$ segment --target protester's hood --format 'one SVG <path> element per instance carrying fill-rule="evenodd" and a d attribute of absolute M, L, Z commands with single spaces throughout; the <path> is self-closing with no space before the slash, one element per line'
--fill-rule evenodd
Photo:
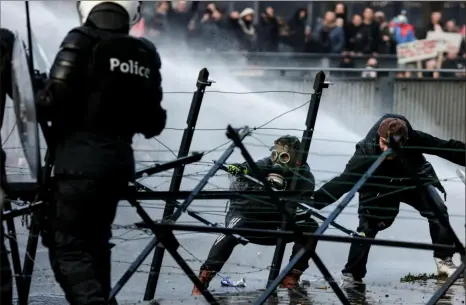
<path fill-rule="evenodd" d="M 378 120 L 369 131 L 365 138 L 365 140 L 376 140 L 375 142 L 379 141 L 378 140 L 378 131 L 379 127 L 383 120 L 387 118 L 396 118 L 401 120 L 405 122 L 407 126 L 408 130 L 408 138 L 412 138 L 414 131 L 414 130 L 407 118 L 401 115 L 392 113 L 387 113 Z"/>

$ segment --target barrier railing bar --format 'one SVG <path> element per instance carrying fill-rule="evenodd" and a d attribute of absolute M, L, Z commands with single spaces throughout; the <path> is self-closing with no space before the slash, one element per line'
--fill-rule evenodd
<path fill-rule="evenodd" d="M 246 66 L 242 67 L 213 67 L 210 69 L 215 70 L 242 71 L 256 70 L 257 71 L 308 71 L 343 72 L 359 72 L 368 71 L 368 68 L 348 68 L 326 67 L 297 67 L 275 66 Z M 466 73 L 465 69 L 423 69 L 383 68 L 376 68 L 374 69 L 370 69 L 370 71 L 381 72 L 433 72 L 456 73 L 462 72 Z"/>
<path fill-rule="evenodd" d="M 437 304 L 447 291 L 463 274 L 466 270 L 466 266 L 463 262 L 457 269 L 452 276 L 447 279 L 444 284 L 440 287 L 426 304 L 427 305 L 433 305 Z"/>
<path fill-rule="evenodd" d="M 363 244 L 370 244 L 375 246 L 394 247 L 423 250 L 454 250 L 458 253 L 458 249 L 451 245 L 431 244 L 414 242 L 390 240 L 382 240 L 363 237 L 335 235 L 325 235 L 304 232 L 300 234 L 304 237 L 312 237 L 319 241 L 337 242 L 346 243 L 351 243 L 355 242 Z M 160 228 L 169 230 L 190 232 L 207 233 L 216 233 L 232 235 L 236 234 L 251 237 L 259 237 L 263 236 L 274 237 L 284 237 L 295 236 L 294 231 L 263 230 L 259 229 L 232 228 L 203 226 L 195 225 L 185 225 L 169 223 L 156 223 L 155 225 Z"/>

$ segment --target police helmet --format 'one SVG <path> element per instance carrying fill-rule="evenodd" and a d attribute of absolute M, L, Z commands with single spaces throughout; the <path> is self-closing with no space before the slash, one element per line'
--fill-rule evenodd
<path fill-rule="evenodd" d="M 93 9 L 100 4 L 105 3 L 114 3 L 122 7 L 129 15 L 130 25 L 136 24 L 140 19 L 140 11 L 141 1 L 77 1 L 77 8 L 81 23 L 82 25 L 86 22 L 88 17 Z"/>

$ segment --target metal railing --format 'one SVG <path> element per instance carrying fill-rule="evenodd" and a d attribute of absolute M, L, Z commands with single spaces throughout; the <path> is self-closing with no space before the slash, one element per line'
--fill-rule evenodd
<path fill-rule="evenodd" d="M 179 56 L 183 57 L 183 54 L 197 58 L 206 56 L 209 52 L 215 55 L 213 59 L 218 61 L 222 60 L 226 62 L 237 62 L 239 58 L 244 59 L 250 65 L 265 67 L 273 67 L 280 66 L 289 68 L 294 67 L 329 67 L 338 68 L 344 56 L 341 54 L 330 54 L 326 53 L 322 54 L 312 53 L 284 52 L 257 52 L 235 51 L 226 51 L 222 52 L 214 50 L 195 51 L 191 50 L 187 51 L 181 51 L 174 48 L 166 47 L 170 56 Z M 397 59 L 396 55 L 384 54 L 379 54 L 377 57 L 378 66 L 382 68 L 397 68 Z M 372 55 L 352 55 L 351 58 L 355 68 L 364 68 L 368 60 Z M 160 48 L 163 50 L 165 46 L 161 45 Z"/>

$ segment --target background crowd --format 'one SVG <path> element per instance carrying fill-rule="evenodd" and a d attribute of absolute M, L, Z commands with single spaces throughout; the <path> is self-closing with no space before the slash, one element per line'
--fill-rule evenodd
<path fill-rule="evenodd" d="M 309 12 L 308 2 L 286 1 L 273 2 L 267 1 L 256 4 L 251 1 L 238 2 L 220 1 L 214 2 L 159 1 L 144 3 L 143 23 L 138 25 L 139 30 L 160 45 L 183 41 L 193 50 L 199 50 L 265 52 L 288 52 L 341 55 L 340 67 L 355 67 L 352 59 L 356 56 L 367 56 L 366 67 L 377 67 L 379 55 L 396 55 L 396 44 L 425 39 L 428 31 L 459 33 L 463 35 L 462 45 L 456 54 L 445 54 L 441 67 L 447 69 L 465 68 L 466 59 L 466 46 L 464 37 L 466 33 L 466 4 L 445 2 L 441 9 L 430 12 L 430 20 L 425 20 L 420 9 L 426 3 L 408 2 L 371 2 L 314 2 Z M 424 68 L 435 68 L 437 64 L 436 60 L 423 61 Z M 439 73 L 431 73 L 431 77 L 447 76 L 464 77 L 464 73 L 439 75 Z M 370 77 L 375 74 L 368 72 L 362 76 Z M 398 76 L 410 76 L 402 74 Z"/>

